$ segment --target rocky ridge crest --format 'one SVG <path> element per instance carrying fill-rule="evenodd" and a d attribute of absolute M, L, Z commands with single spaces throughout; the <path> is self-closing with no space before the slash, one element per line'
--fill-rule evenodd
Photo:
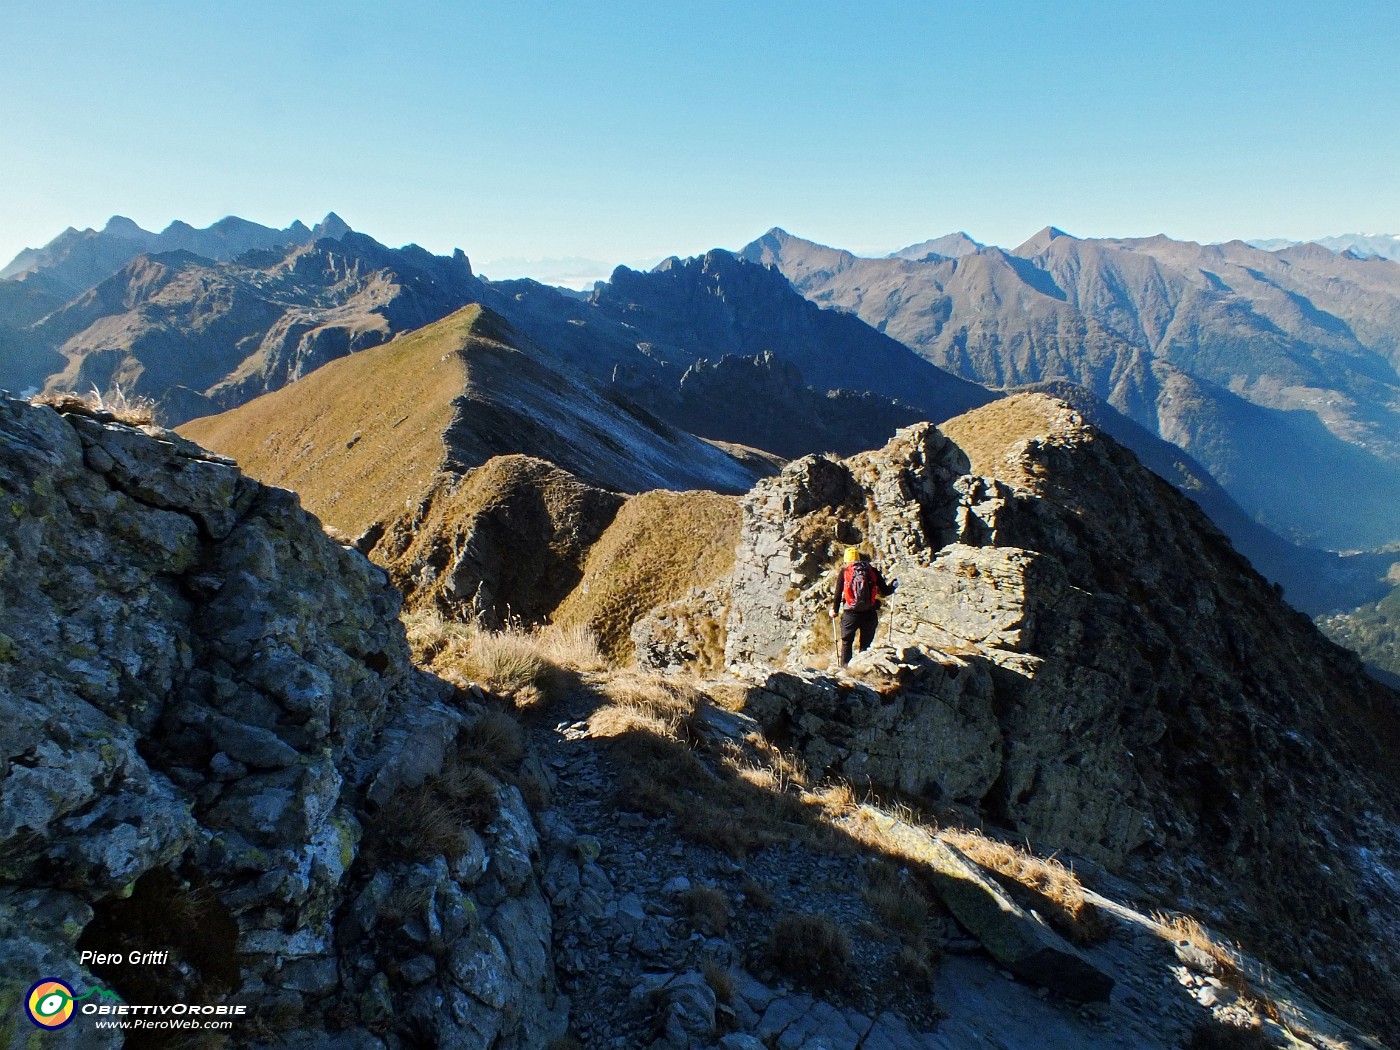
<path fill-rule="evenodd" d="M 796 462 L 746 495 L 734 572 L 717 587 L 643 619 L 633 634 L 642 660 L 673 670 L 696 659 L 697 622 L 722 624 L 727 665 L 753 688 L 747 708 L 772 739 L 799 752 L 817 775 L 827 773 L 977 811 L 1047 850 L 1065 850 L 1193 902 L 1269 949 L 1276 966 L 1306 973 L 1338 995 L 1379 995 L 1393 1005 L 1400 990 L 1386 974 L 1398 948 L 1391 877 L 1396 869 L 1396 695 L 1363 675 L 1357 659 L 1322 639 L 1304 617 L 1288 609 L 1197 509 L 1061 401 L 1021 394 L 951 421 L 905 429 L 884 449 L 840 461 L 813 456 Z M 831 674 L 832 632 L 825 614 L 841 546 L 861 543 L 900 585 L 880 626 L 880 650 L 856 662 L 855 678 Z"/>

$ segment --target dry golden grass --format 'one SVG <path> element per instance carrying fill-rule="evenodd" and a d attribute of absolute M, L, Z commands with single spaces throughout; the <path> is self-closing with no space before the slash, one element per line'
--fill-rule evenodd
<path fill-rule="evenodd" d="M 308 510 L 351 535 L 360 535 L 372 522 L 392 520 L 425 493 L 445 460 L 444 436 L 455 415 L 454 399 L 461 395 L 467 381 L 466 351 L 485 336 L 477 330 L 482 308 L 472 305 L 401 338 L 329 363 L 291 385 L 225 413 L 185 423 L 178 431 L 206 447 L 235 458 L 245 472 L 262 482 L 296 490 Z"/>
<path fill-rule="evenodd" d="M 1023 465 L 1007 457 L 1011 447 L 1021 441 L 1047 437 L 1059 430 L 1067 419 L 1063 405 L 1043 394 L 1022 394 L 998 400 L 940 424 L 939 429 L 963 450 L 970 460 L 972 473 L 997 478 L 1012 484 L 1025 484 L 1034 480 Z"/>
<path fill-rule="evenodd" d="M 735 980 L 730 971 L 712 959 L 706 959 L 702 964 L 701 971 L 706 981 L 714 992 L 718 1003 L 726 1005 L 732 1003 L 737 991 Z"/>
<path fill-rule="evenodd" d="M 553 623 L 535 632 L 535 636 L 548 658 L 555 664 L 568 670 L 580 672 L 599 672 L 607 669 L 611 664 L 601 650 L 597 636 L 585 626 Z"/>
<path fill-rule="evenodd" d="M 141 396 L 130 396 L 118 388 L 105 396 L 95 389 L 84 395 L 63 391 L 38 395 L 31 399 L 31 403 L 52 408 L 61 413 L 83 415 L 107 421 L 115 421 L 134 426 L 150 425 L 154 423 L 156 406 L 152 399 Z"/>
<path fill-rule="evenodd" d="M 845 837 L 823 819 L 826 812 L 842 812 L 856 797 L 848 785 L 828 784 L 812 790 L 803 764 L 781 750 L 754 738 L 738 746 L 733 741 L 710 742 L 696 729 L 706 708 L 743 706 L 741 694 L 714 690 L 686 678 L 667 678 L 623 670 L 594 681 L 593 686 L 610 701 L 591 715 L 588 729 L 594 737 L 611 738 L 620 765 L 627 770 L 616 799 L 617 806 L 659 816 L 674 816 L 678 832 L 690 840 L 740 857 L 774 843 L 801 841 L 813 847 L 833 850 L 844 847 Z M 708 750 L 709 765 L 693 750 L 698 747 Z"/>
<path fill-rule="evenodd" d="M 1236 992 L 1254 1013 L 1276 1021 L 1280 1020 L 1280 1011 L 1276 1003 L 1251 981 L 1246 971 L 1243 955 L 1238 946 L 1222 943 L 1194 918 L 1189 915 L 1154 913 L 1153 917 L 1176 943 L 1188 945 L 1212 960 L 1216 977 L 1227 987 Z M 1230 1032 L 1224 1035 L 1233 1037 Z"/>
<path fill-rule="evenodd" d="M 975 831 L 944 830 L 940 836 L 979 865 L 1019 884 L 1036 895 L 1050 923 L 1076 943 L 1091 944 L 1100 941 L 1109 931 L 1098 911 L 1087 903 L 1082 885 L 1072 871 L 1052 858 L 1044 859 L 1005 843 L 991 839 Z"/>
<path fill-rule="evenodd" d="M 514 629 L 488 632 L 473 625 L 450 622 L 433 610 L 405 613 L 402 618 L 413 658 L 418 665 L 464 688 L 472 682 L 491 692 L 512 700 L 517 708 L 526 709 L 554 699 L 567 685 L 569 673 L 598 671 L 606 665 L 595 643 L 580 629 L 549 626 L 533 631 Z"/>
<path fill-rule="evenodd" d="M 447 769 L 418 788 L 401 789 L 373 817 L 367 832 L 371 853 L 383 850 L 387 855 L 423 862 L 441 855 L 453 860 L 467 849 L 467 829 L 484 829 L 499 813 L 498 786 L 495 780 L 483 770 L 450 760 Z"/>
<path fill-rule="evenodd" d="M 683 892 L 679 898 L 693 929 L 706 936 L 722 936 L 728 927 L 730 916 L 728 897 L 721 889 L 701 885 L 692 887 Z"/>
<path fill-rule="evenodd" d="M 631 628 L 649 610 L 682 598 L 689 589 L 706 585 L 732 570 L 740 517 L 737 498 L 709 492 L 675 492 L 656 490 L 630 498 L 588 554 L 580 583 L 553 614 L 555 624 L 583 627 L 595 634 L 604 653 L 616 663 L 632 658 Z"/>
<path fill-rule="evenodd" d="M 604 694 L 616 708 L 639 712 L 663 727 L 662 734 L 677 741 L 690 742 L 695 738 L 694 725 L 699 713 L 709 702 L 708 697 L 686 679 L 634 672 L 623 672 L 609 677 L 601 686 Z"/>
<path fill-rule="evenodd" d="M 463 730 L 459 738 L 459 760 L 496 772 L 503 772 L 513 769 L 524 756 L 524 734 L 518 722 L 507 713 L 497 710 L 486 711 Z"/>

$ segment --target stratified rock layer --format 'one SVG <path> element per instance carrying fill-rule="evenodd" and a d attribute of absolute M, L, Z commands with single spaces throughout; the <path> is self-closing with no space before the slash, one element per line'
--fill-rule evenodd
<path fill-rule="evenodd" d="M 406 835 L 406 800 L 449 771 L 469 712 L 443 703 L 452 690 L 413 669 L 397 615 L 400 599 L 379 568 L 329 539 L 289 492 L 262 486 L 174 435 L 5 400 L 0 401 L 0 966 L 0 1012 L 9 1019 L 36 974 L 114 988 L 131 1002 L 243 1002 L 265 1027 L 286 1024 L 312 1039 L 321 1024 L 346 1031 L 357 1047 L 381 1045 L 374 1033 L 433 1030 L 444 1044 L 521 1048 L 542 1045 L 562 1024 L 547 946 L 551 921 L 533 872 L 534 831 L 518 792 L 481 773 L 484 816 L 445 857 L 383 846 L 386 811 L 400 840 Z M 138 973 L 81 971 L 74 946 L 100 951 L 171 950 L 169 964 Z M 56 1045 L 99 1045 L 102 1034 L 77 1022 L 52 1038 Z"/>

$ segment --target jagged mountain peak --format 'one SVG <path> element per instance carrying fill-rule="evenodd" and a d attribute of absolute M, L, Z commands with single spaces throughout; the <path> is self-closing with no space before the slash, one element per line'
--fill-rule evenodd
<path fill-rule="evenodd" d="M 312 237 L 316 239 L 341 239 L 348 233 L 353 232 L 351 227 L 333 211 L 327 214 L 311 231 Z"/>
<path fill-rule="evenodd" d="M 0 279 L 11 278 L 27 273 L 41 273 L 74 297 L 118 271 L 138 253 L 186 250 L 207 259 L 227 261 L 249 250 L 285 248 L 307 243 L 311 232 L 299 220 L 281 231 L 234 215 L 227 216 L 202 229 L 177 218 L 158 233 L 148 231 L 126 216 L 113 215 L 101 230 L 76 231 L 70 228 L 40 249 L 25 248 L 0 273 Z M 341 238 L 350 228 L 332 212 L 317 226 L 318 236 Z"/>

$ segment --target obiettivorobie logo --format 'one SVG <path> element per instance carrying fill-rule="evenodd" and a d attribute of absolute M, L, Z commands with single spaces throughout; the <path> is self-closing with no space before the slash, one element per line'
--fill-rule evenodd
<path fill-rule="evenodd" d="M 231 1029 L 235 1019 L 248 1017 L 248 1007 L 243 1004 L 193 1004 L 185 1002 L 158 1004 L 132 1004 L 124 1002 L 116 992 L 98 985 L 78 995 L 70 984 L 55 978 L 45 978 L 32 985 L 24 1001 L 25 1012 L 33 1024 L 45 1030 L 57 1030 L 65 1027 L 79 1015 L 87 1017 L 99 1028 L 113 1028 L 123 1030 L 162 1029 Z"/>
<path fill-rule="evenodd" d="M 31 987 L 25 1002 L 27 1015 L 34 1024 L 42 1028 L 52 1030 L 62 1028 L 72 1021 L 76 1012 L 75 1004 L 94 996 L 100 999 L 117 1000 L 118 996 L 107 988 L 95 987 L 80 995 L 75 994 L 71 986 L 60 980 L 48 978 L 37 982 Z"/>

